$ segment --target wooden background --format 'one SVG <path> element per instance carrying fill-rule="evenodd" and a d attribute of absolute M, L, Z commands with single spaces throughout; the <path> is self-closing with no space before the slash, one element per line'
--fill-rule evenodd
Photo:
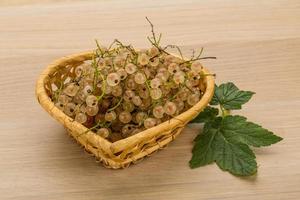
<path fill-rule="evenodd" d="M 53 0 L 42 1 L 30 0 L 0 0 L 0 7 L 0 199 L 91 199 L 137 200 L 150 199 L 174 200 L 215 199 L 300 199 L 300 0 L 259 0 L 255 1 L 211 0 L 202 1 L 190 0 L 154 0 L 148 1 L 128 0 L 74 1 L 76 2 Z M 238 178 L 220 170 L 214 164 L 194 170 L 189 169 L 188 162 L 191 156 L 192 140 L 202 127 L 193 125 L 186 127 L 181 135 L 166 149 L 139 164 L 124 170 L 109 170 L 97 165 L 91 157 L 82 151 L 65 133 L 64 128 L 46 114 L 35 100 L 34 89 L 36 78 L 47 64 L 62 56 L 94 48 L 94 39 L 98 38 L 104 44 L 109 44 L 115 37 L 141 48 L 147 47 L 146 37 L 150 30 L 144 16 L 149 17 L 155 25 L 157 32 L 163 32 L 164 42 L 180 45 L 186 54 L 193 48 L 205 47 L 205 55 L 218 56 L 217 60 L 206 61 L 205 65 L 217 74 L 217 82 L 234 81 L 241 89 L 257 91 L 254 97 L 240 113 L 270 129 L 285 139 L 281 143 L 268 148 L 255 149 L 260 170 L 256 176 L 247 178 Z"/>

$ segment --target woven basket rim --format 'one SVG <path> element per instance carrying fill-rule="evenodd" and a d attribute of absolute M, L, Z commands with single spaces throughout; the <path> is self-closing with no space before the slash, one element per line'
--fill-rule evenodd
<path fill-rule="evenodd" d="M 86 51 L 80 53 L 68 55 L 58 59 L 48 65 L 40 75 L 37 81 L 35 90 L 37 99 L 44 109 L 52 115 L 52 117 L 61 122 L 58 116 L 62 117 L 62 116 L 75 126 L 82 130 L 87 131 L 87 135 L 95 138 L 105 147 L 110 149 L 114 153 L 127 149 L 143 139 L 149 138 L 154 136 L 161 132 L 175 129 L 179 127 L 183 127 L 187 122 L 191 120 L 199 114 L 208 104 L 213 95 L 214 91 L 215 82 L 213 76 L 205 76 L 206 82 L 206 89 L 200 101 L 188 110 L 180 114 L 175 117 L 156 126 L 145 130 L 138 133 L 132 136 L 113 142 L 111 142 L 104 138 L 96 134 L 92 131 L 88 131 L 88 128 L 81 124 L 77 122 L 57 108 L 54 103 L 47 94 L 46 90 L 44 86 L 46 80 L 49 79 L 49 75 L 61 67 L 63 67 L 72 61 L 80 62 L 91 59 L 94 51 Z M 209 72 L 204 66 L 203 71 L 209 75 Z M 177 57 L 179 56 L 175 54 L 171 54 Z"/>

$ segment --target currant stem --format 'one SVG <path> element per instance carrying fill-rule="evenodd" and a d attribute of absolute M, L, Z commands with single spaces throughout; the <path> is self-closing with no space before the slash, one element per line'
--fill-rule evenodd
<path fill-rule="evenodd" d="M 209 76 L 214 76 L 215 78 L 216 74 L 201 74 L 199 75 L 204 77 Z"/>
<path fill-rule="evenodd" d="M 54 100 L 53 98 L 54 102 L 56 102 L 58 101 L 58 98 L 61 94 L 63 87 L 63 83 L 61 83 L 60 86 L 60 88 L 55 91 L 54 96 Z"/>
<path fill-rule="evenodd" d="M 117 104 L 113 107 L 107 110 L 109 112 L 115 110 L 118 106 L 119 108 L 119 106 L 123 100 L 123 97 L 121 97 Z"/>
<path fill-rule="evenodd" d="M 222 113 L 222 118 L 226 117 L 226 116 L 230 115 L 230 110 L 225 109 L 221 104 L 220 106 Z"/>
<path fill-rule="evenodd" d="M 93 55 L 93 59 L 92 57 L 93 61 L 92 66 L 94 66 L 95 72 L 94 71 L 93 86 L 93 91 L 95 91 L 96 85 L 98 78 L 98 70 L 95 54 L 97 53 L 94 53 Z"/>
<path fill-rule="evenodd" d="M 98 40 L 95 40 L 97 47 L 97 48 L 101 54 L 100 57 L 102 57 L 102 59 L 104 54 L 98 42 Z"/>
<path fill-rule="evenodd" d="M 105 95 L 106 87 L 106 81 L 101 73 L 99 74 L 102 80 L 103 85 L 102 86 L 102 91 L 101 95 L 97 97 L 99 102 L 103 97 Z"/>
<path fill-rule="evenodd" d="M 77 138 L 78 138 L 87 133 L 90 131 L 94 130 L 93 129 L 97 128 L 97 125 L 98 127 L 101 123 L 100 122 L 98 123 L 92 127 L 82 133 L 77 136 Z"/>

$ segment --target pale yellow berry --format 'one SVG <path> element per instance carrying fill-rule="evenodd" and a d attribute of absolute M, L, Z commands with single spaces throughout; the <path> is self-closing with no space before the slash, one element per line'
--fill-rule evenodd
<path fill-rule="evenodd" d="M 153 47 L 155 46 L 151 47 L 148 51 L 149 56 L 153 57 L 159 54 L 159 50 L 155 47 Z"/>
<path fill-rule="evenodd" d="M 202 69 L 202 66 L 200 62 L 198 61 L 194 61 L 196 62 L 193 62 L 191 66 L 191 70 L 197 73 L 200 73 Z"/>
<path fill-rule="evenodd" d="M 105 138 L 107 138 L 108 137 L 110 133 L 108 129 L 106 128 L 99 128 L 101 129 L 97 130 L 97 134 L 102 137 Z"/>
<path fill-rule="evenodd" d="M 149 63 L 149 59 L 150 59 L 148 55 L 144 53 L 141 53 L 138 57 L 138 63 L 141 65 L 147 65 Z"/>

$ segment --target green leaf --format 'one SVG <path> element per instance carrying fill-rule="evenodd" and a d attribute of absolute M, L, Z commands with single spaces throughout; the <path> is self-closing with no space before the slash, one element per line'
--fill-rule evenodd
<path fill-rule="evenodd" d="M 238 142 L 247 144 L 255 147 L 268 146 L 272 144 L 276 143 L 282 140 L 282 138 L 273 134 L 274 133 L 270 131 L 261 127 L 261 126 L 251 122 L 247 122 L 245 117 L 240 116 L 236 115 L 237 116 L 231 116 L 229 115 L 223 119 L 222 127 L 221 128 L 222 132 L 226 138 L 230 141 L 237 143 L 239 143 Z"/>
<path fill-rule="evenodd" d="M 193 168 L 199 167 L 213 162 L 215 157 L 214 152 L 215 154 L 215 144 L 216 140 L 215 139 L 217 133 L 217 129 L 211 128 L 214 126 L 218 126 L 218 125 L 222 119 L 219 117 L 213 121 L 206 123 L 203 129 L 203 133 L 198 135 L 195 139 L 196 142 L 192 151 L 193 153 L 192 159 L 190 161 L 190 167 Z"/>
<path fill-rule="evenodd" d="M 218 115 L 219 111 L 219 109 L 208 106 L 203 110 L 203 111 L 198 114 L 198 116 L 188 123 L 200 123 L 207 122 L 212 120 Z"/>
<path fill-rule="evenodd" d="M 215 86 L 215 92 L 213 97 L 210 103 L 212 105 L 220 105 L 226 109 L 229 110 L 237 109 L 241 109 L 241 106 L 250 100 L 254 93 L 255 92 L 247 91 L 243 91 L 238 89 L 233 83 L 229 82 L 228 83 L 222 84 L 219 86 Z"/>
<path fill-rule="evenodd" d="M 216 142 L 218 145 L 216 149 L 215 158 L 217 165 L 223 170 L 228 171 L 233 174 L 236 175 L 243 176 L 247 176 L 255 174 L 257 170 L 257 164 L 255 158 L 255 156 L 251 149 L 246 145 L 241 143 L 236 144 L 228 142 L 226 138 L 221 135 L 223 134 L 219 134 L 216 138 L 217 142 Z"/>
<path fill-rule="evenodd" d="M 212 121 L 206 122 L 203 129 L 203 133 L 198 135 L 195 139 L 195 145 L 192 151 L 193 155 L 190 161 L 190 167 L 193 168 L 209 164 L 215 161 L 220 168 L 235 175 L 246 176 L 256 173 L 257 169 L 257 165 L 254 154 L 248 145 L 257 146 L 266 146 L 277 142 L 282 139 L 271 132 L 254 123 L 246 121 L 246 118 L 239 116 L 234 116 L 228 115 L 223 118 L 217 117 Z"/>

